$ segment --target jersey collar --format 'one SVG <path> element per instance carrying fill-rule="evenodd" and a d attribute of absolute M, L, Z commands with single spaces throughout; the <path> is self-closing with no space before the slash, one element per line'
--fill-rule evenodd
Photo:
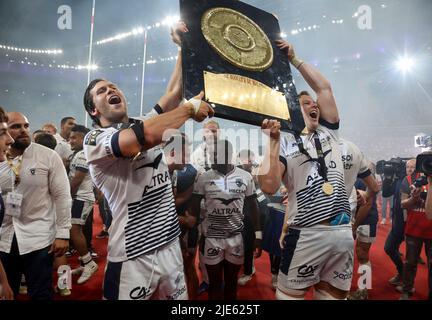
<path fill-rule="evenodd" d="M 108 128 L 114 128 L 118 130 L 126 129 L 131 127 L 134 124 L 139 121 L 139 120 L 132 118 L 128 118 L 128 122 L 124 123 L 114 123 L 108 126 L 102 126 L 100 127 L 105 129 Z"/>
<path fill-rule="evenodd" d="M 235 165 L 234 168 L 226 174 L 221 173 L 221 172 L 214 169 L 212 170 L 215 172 L 219 175 L 227 177 L 228 176 L 234 173 L 237 168 Z"/>

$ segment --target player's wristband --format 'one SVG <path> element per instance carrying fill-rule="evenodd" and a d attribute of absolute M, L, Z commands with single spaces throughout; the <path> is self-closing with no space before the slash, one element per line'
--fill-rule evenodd
<path fill-rule="evenodd" d="M 255 238 L 261 240 L 262 240 L 262 231 L 255 231 Z"/>
<path fill-rule="evenodd" d="M 292 60 L 291 58 L 291 64 L 295 66 L 297 70 L 298 69 L 300 68 L 303 63 L 304 65 L 304 61 L 299 59 L 295 56 Z"/>
<path fill-rule="evenodd" d="M 191 99 L 187 101 L 192 104 L 194 108 L 194 115 L 196 115 L 200 107 L 202 101 L 198 99 L 194 98 L 191 98 Z"/>

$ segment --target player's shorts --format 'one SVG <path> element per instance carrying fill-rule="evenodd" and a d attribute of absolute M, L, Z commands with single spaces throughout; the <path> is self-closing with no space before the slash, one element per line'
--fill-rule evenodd
<path fill-rule="evenodd" d="M 285 243 L 281 258 L 280 271 L 278 277 L 278 289 L 284 292 L 289 292 L 290 289 L 299 290 L 306 289 L 322 281 L 326 282 L 335 287 L 346 292 L 350 290 L 353 272 L 354 258 L 354 243 L 351 226 L 350 224 L 334 226 L 318 225 L 305 228 L 290 228 L 284 240 Z"/>
<path fill-rule="evenodd" d="M 187 300 L 188 298 L 184 272 L 184 265 L 179 240 L 175 240 L 169 244 L 152 252 L 124 262 L 108 262 L 106 268 L 103 289 L 104 299 L 111 300 L 148 300 L 152 299 L 163 300 Z"/>
<path fill-rule="evenodd" d="M 93 202 L 87 201 L 83 201 L 75 199 L 73 199 L 71 214 L 71 224 L 80 225 L 85 225 L 87 218 L 91 212 L 93 208 Z"/>
<path fill-rule="evenodd" d="M 233 264 L 238 265 L 243 265 L 244 261 L 244 247 L 242 234 L 239 234 L 226 239 L 212 238 L 206 238 L 202 237 L 202 241 L 200 246 L 200 250 L 203 256 L 203 262 L 208 265 L 215 265 L 225 260 Z"/>
<path fill-rule="evenodd" d="M 376 236 L 377 225 L 376 223 L 374 224 L 362 225 L 358 226 L 357 231 L 357 240 L 364 243 L 371 243 L 375 242 Z"/>

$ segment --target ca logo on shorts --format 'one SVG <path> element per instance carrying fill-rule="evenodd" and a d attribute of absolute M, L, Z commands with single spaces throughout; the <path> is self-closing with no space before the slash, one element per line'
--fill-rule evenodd
<path fill-rule="evenodd" d="M 144 298 L 150 293 L 150 288 L 141 287 L 137 287 L 133 289 L 132 289 L 130 293 L 130 297 L 132 300 L 136 300 Z"/>
<path fill-rule="evenodd" d="M 313 266 L 303 265 L 298 268 L 298 273 L 297 277 L 302 278 L 310 277 L 314 276 L 314 273 L 315 271 L 318 267 L 318 265 Z"/>
<path fill-rule="evenodd" d="M 207 251 L 207 256 L 211 257 L 212 256 L 217 256 L 219 254 L 220 250 L 219 248 L 208 248 Z"/>

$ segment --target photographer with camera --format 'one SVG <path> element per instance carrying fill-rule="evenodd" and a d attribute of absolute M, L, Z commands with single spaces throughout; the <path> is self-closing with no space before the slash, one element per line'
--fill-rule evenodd
<path fill-rule="evenodd" d="M 401 255 L 399 250 L 400 246 L 405 239 L 405 226 L 406 214 L 401 205 L 401 185 L 404 180 L 402 179 L 397 180 L 394 197 L 393 206 L 392 227 L 387 237 L 384 248 L 385 251 L 395 265 L 398 273 L 389 280 L 389 283 L 395 286 L 402 286 L 403 263 Z M 416 159 L 411 159 L 406 162 L 406 176 L 411 176 L 413 182 L 416 178 L 415 170 L 416 166 Z"/>
<path fill-rule="evenodd" d="M 426 202 L 426 207 L 425 207 L 427 218 L 432 221 L 432 175 L 428 175 L 428 190 Z M 429 300 L 432 300 L 432 263 L 430 260 L 429 263 Z M 432 248 L 429 248 L 429 258 L 431 258 L 432 256 Z"/>
<path fill-rule="evenodd" d="M 426 172 L 428 159 L 424 159 L 424 155 L 419 155 L 416 161 L 416 168 L 415 181 L 412 176 L 407 176 L 403 181 L 401 185 L 401 200 L 402 208 L 407 209 L 407 218 L 405 227 L 406 245 L 406 260 L 403 271 L 403 285 L 396 288 L 402 293 L 400 300 L 408 300 L 414 292 L 414 282 L 417 270 L 417 266 L 423 244 L 424 242 L 426 251 L 428 264 L 430 263 L 430 252 L 432 241 L 432 221 L 427 219 L 425 208 L 427 194 L 429 186 L 427 177 L 420 174 L 425 173 L 430 175 L 432 172 Z M 429 157 L 429 164 L 431 162 Z"/>
<path fill-rule="evenodd" d="M 418 157 L 419 159 L 418 163 L 419 171 L 423 171 L 427 175 L 428 183 L 428 188 L 425 207 L 426 215 L 429 220 L 432 220 L 432 153 L 428 152 L 423 154 Z M 430 247 L 429 250 L 429 300 L 432 300 L 432 260 L 431 262 L 432 254 L 432 247 Z"/>
<path fill-rule="evenodd" d="M 428 176 L 428 191 L 426 200 L 426 204 L 425 208 L 426 214 L 429 220 L 432 220 L 432 187 L 431 189 L 432 183 L 432 176 Z"/>
<path fill-rule="evenodd" d="M 428 191 L 427 193 L 425 209 L 428 220 L 432 220 L 432 192 L 431 188 L 432 184 L 432 152 L 428 152 L 418 156 L 419 160 L 419 164 L 418 166 L 420 171 L 424 172 L 426 174 L 428 181 Z"/>

